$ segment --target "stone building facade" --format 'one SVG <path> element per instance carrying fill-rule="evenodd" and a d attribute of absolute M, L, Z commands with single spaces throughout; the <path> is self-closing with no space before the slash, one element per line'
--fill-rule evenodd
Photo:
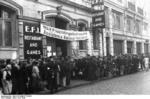
<path fill-rule="evenodd" d="M 88 40 L 80 41 L 69 41 L 61 40 L 49 37 L 42 35 L 42 56 L 46 57 L 48 52 L 47 48 L 50 47 L 50 51 L 51 55 L 58 55 L 61 51 L 61 55 L 66 56 L 78 56 L 83 57 L 88 54 L 96 56 L 105 56 L 109 54 L 114 55 L 130 53 L 136 54 L 145 53 L 149 53 L 149 39 L 147 27 L 148 23 L 145 19 L 144 14 L 142 15 L 135 11 L 132 11 L 132 9 L 127 9 L 128 6 L 127 1 L 124 3 L 125 0 L 105 0 L 106 28 L 102 31 L 92 30 L 92 17 L 91 0 L 81 0 L 80 3 L 75 0 L 0 0 L 0 58 L 7 58 L 20 59 L 24 59 L 25 57 L 24 51 L 26 46 L 25 44 L 24 37 L 26 29 L 25 28 L 25 24 L 32 25 L 28 29 L 33 32 L 37 30 L 34 25 L 46 24 L 53 27 L 65 30 L 82 31 L 90 31 L 90 35 Z M 126 24 L 131 24 L 131 27 L 128 25 Z M 136 26 L 132 25 L 136 23 Z"/>

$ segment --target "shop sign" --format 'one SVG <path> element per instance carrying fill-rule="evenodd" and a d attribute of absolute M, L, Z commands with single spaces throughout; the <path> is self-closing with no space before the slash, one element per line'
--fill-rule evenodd
<path fill-rule="evenodd" d="M 40 26 L 39 24 L 31 23 L 27 23 L 25 21 L 23 27 L 24 25 L 24 57 L 25 59 L 30 58 L 36 59 L 40 58 L 43 53 L 42 42 L 42 35 L 40 33 Z"/>
<path fill-rule="evenodd" d="M 105 28 L 105 17 L 104 4 L 104 0 L 94 0 L 92 6 L 94 10 L 93 13 L 92 17 L 93 23 L 93 27 L 94 29 L 101 28 Z"/>
<path fill-rule="evenodd" d="M 39 32 L 43 35 L 50 37 L 59 39 L 64 40 L 72 41 L 87 40 L 89 37 L 89 31 L 78 31 L 68 30 L 64 30 L 60 29 L 45 25 L 46 24 L 41 24 L 41 32 Z"/>
<path fill-rule="evenodd" d="M 103 11 L 95 11 L 93 15 L 93 28 L 105 28 L 105 12 Z"/>

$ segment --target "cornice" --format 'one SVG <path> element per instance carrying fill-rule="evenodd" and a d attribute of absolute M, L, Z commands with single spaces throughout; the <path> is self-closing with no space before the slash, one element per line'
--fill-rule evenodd
<path fill-rule="evenodd" d="M 75 6 L 74 7 L 82 9 L 89 12 L 89 11 L 92 12 L 92 9 L 90 7 L 86 7 L 86 6 L 75 3 L 68 0 L 56 0 L 57 2 L 61 2 L 67 4 L 71 6 Z"/>
<path fill-rule="evenodd" d="M 5 5 L 14 9 L 18 12 L 19 15 L 23 15 L 23 7 L 21 6 L 17 3 L 11 0 L 0 0 L 0 3 L 3 5 Z"/>

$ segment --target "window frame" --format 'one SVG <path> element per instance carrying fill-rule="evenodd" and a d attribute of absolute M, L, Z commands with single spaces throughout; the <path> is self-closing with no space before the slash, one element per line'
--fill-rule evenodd
<path fill-rule="evenodd" d="M 80 41 L 79 42 L 79 50 L 87 50 L 87 40 L 82 40 Z M 83 30 L 79 30 L 79 28 L 77 29 L 80 31 L 85 31 L 87 27 L 87 24 L 83 22 L 78 22 L 78 28 L 80 24 L 81 26 L 81 24 L 85 26 L 81 29 Z M 80 46 L 81 44 L 82 46 L 83 47 Z M 84 46 L 85 43 L 85 48 Z"/>
<path fill-rule="evenodd" d="M 122 30 L 123 28 L 123 23 L 121 21 L 122 18 L 122 14 L 121 13 L 114 10 L 112 12 L 112 18 L 113 22 L 112 27 L 114 29 Z"/>
<path fill-rule="evenodd" d="M 0 45 L 0 47 L 13 47 L 13 32 L 15 28 L 15 25 L 12 24 L 16 24 L 15 20 L 14 19 L 15 11 L 12 10 L 12 12 L 10 8 L 3 6 L 0 5 L 1 9 L 1 12 L 0 10 L 2 17 L 1 15 L 0 20 L 2 23 L 2 38 L 1 42 L 2 40 L 2 45 Z M 5 34 L 6 27 L 5 24 L 6 22 L 10 22 L 11 30 L 11 37 L 10 35 L 11 39 L 10 43 L 9 41 L 10 45 L 5 44 L 7 43 L 7 42 L 5 38 L 6 37 Z M 4 12 L 8 13 L 9 15 L 10 13 L 10 17 L 6 17 L 4 16 Z"/>

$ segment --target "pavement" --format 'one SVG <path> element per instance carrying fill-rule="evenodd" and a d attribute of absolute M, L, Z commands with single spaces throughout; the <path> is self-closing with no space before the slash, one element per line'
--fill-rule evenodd
<path fill-rule="evenodd" d="M 146 72 L 147 71 L 144 71 L 140 72 L 133 74 L 123 76 L 110 79 L 100 80 L 95 81 L 87 83 L 81 86 L 75 87 L 68 89 L 62 90 L 56 93 L 58 95 L 150 95 L 150 71 Z"/>
<path fill-rule="evenodd" d="M 92 81 L 78 80 L 71 80 L 71 84 L 70 85 L 63 88 L 64 87 L 61 87 L 59 88 L 57 93 L 55 94 L 59 93 L 58 94 L 60 93 L 60 95 L 62 91 L 62 93 L 65 92 L 66 90 L 70 91 L 69 90 L 76 88 L 84 87 L 85 85 L 85 87 L 93 84 L 98 83 L 102 81 L 113 79 L 118 78 L 120 77 L 113 77 L 107 78 L 109 77 L 105 78 L 104 78 Z M 41 91 L 35 94 L 47 94 L 45 95 L 50 94 L 50 91 L 46 89 L 43 91 Z M 123 76 L 127 76 L 129 75 L 125 75 Z M 121 77 L 123 77 L 122 75 Z M 139 72 L 138 71 L 138 73 L 139 73 Z M 131 75 L 132 75 L 132 74 L 131 73 Z"/>
<path fill-rule="evenodd" d="M 60 87 L 58 90 L 58 92 L 65 90 L 68 90 L 69 89 L 78 87 L 86 85 L 90 83 L 91 83 L 91 81 L 77 80 L 71 80 L 71 84 L 70 85 L 63 88 L 64 87 Z M 35 94 L 50 94 L 50 91 L 46 89 L 43 91 L 41 91 Z"/>

